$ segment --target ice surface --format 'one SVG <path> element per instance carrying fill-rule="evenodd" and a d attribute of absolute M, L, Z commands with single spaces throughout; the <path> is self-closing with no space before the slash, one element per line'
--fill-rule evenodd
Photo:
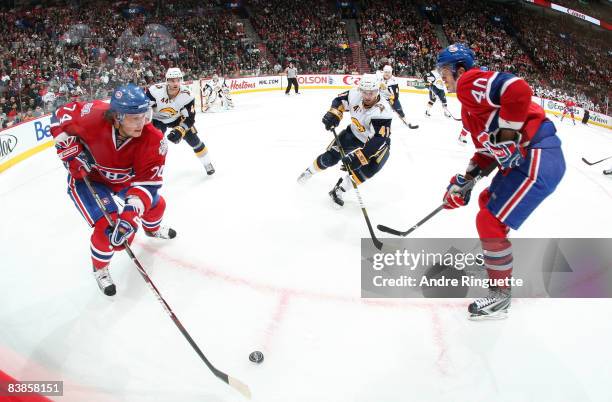
<path fill-rule="evenodd" d="M 610 401 L 612 304 L 611 300 L 515 300 L 508 321 L 476 323 L 465 320 L 466 300 L 360 300 L 360 238 L 368 233 L 354 194 L 349 194 L 344 209 L 335 210 L 327 194 L 340 176 L 337 168 L 316 175 L 303 187 L 295 179 L 332 140 L 319 122 L 336 91 L 303 91 L 302 95 L 286 96 L 279 92 L 235 96 L 236 110 L 198 115 L 197 126 L 210 151 L 217 173 L 209 178 L 186 144 L 170 145 L 163 192 L 168 204 L 165 221 L 178 231 L 177 239 L 167 242 L 138 236 L 133 248 L 171 307 L 214 365 L 250 385 L 254 400 L 263 402 L 480 401 Z M 66 194 L 66 172 L 51 148 L 0 174 L 1 228 L 0 369 L 22 380 L 64 380 L 66 401 L 241 401 L 241 396 L 212 375 L 179 333 L 125 255 L 117 253 L 110 268 L 119 293 L 113 299 L 102 296 L 90 272 L 89 229 Z M 422 127 L 411 131 L 398 120 L 393 123 L 391 158 L 381 172 L 360 188 L 373 223 L 408 228 L 438 205 L 450 176 L 464 170 L 473 148 L 456 143 L 461 123 L 444 118 L 438 103 L 430 120 L 423 117 L 426 95 L 402 94 L 401 99 L 409 119 Z M 612 131 L 551 118 L 560 130 L 568 168 L 563 182 L 513 237 L 610 237 L 612 230 L 612 179 L 601 174 L 607 163 L 588 167 L 579 158 L 599 159 L 612 154 Z M 414 233 L 424 237 L 477 237 L 474 221 L 478 203 L 473 202 L 464 209 L 444 211 Z M 256 366 L 247 359 L 254 349 L 265 353 L 265 363 Z M 459 108 L 453 97 L 449 108 L 458 116 Z"/>

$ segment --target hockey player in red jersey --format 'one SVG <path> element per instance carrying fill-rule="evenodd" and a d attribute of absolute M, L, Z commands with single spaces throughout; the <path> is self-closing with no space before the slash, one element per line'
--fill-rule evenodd
<path fill-rule="evenodd" d="M 437 67 L 449 91 L 456 92 L 462 107 L 463 129 L 469 133 L 476 148 L 465 173 L 453 175 L 444 196 L 446 208 L 451 209 L 466 205 L 470 199 L 470 190 L 464 187 L 484 169 L 494 164 L 499 168 L 489 187 L 481 193 L 478 200 L 480 209 L 476 218 L 476 227 L 483 247 L 485 265 L 489 278 L 502 283 L 490 289 L 489 297 L 478 299 L 469 305 L 468 310 L 471 319 L 492 319 L 505 318 L 511 302 L 511 289 L 507 284 L 512 275 L 513 261 L 512 246 L 507 236 L 510 229 L 517 230 L 546 197 L 552 193 L 564 175 L 565 163 L 554 124 L 546 117 L 543 109 L 532 101 L 532 90 L 525 81 L 509 73 L 482 70 L 474 67 L 474 52 L 463 44 L 454 44 L 439 52 Z"/>
<path fill-rule="evenodd" d="M 573 123 L 575 126 L 574 109 L 576 105 L 572 100 L 568 98 L 565 102 L 565 106 L 563 112 L 562 111 L 561 121 L 563 121 L 563 118 L 569 113 Z"/>
<path fill-rule="evenodd" d="M 100 101 L 69 103 L 57 109 L 51 118 L 51 129 L 58 155 L 68 170 L 68 193 L 76 207 L 93 230 L 90 247 L 95 279 L 103 293 L 111 297 L 117 291 L 107 268 L 115 251 L 122 250 L 126 241 L 131 242 L 141 222 L 147 236 L 162 238 L 173 238 L 177 233 L 172 229 L 161 227 L 161 222 L 165 208 L 165 200 L 158 192 L 161 186 L 167 146 L 164 135 L 150 123 L 151 115 L 149 100 L 142 89 L 131 83 L 114 91 L 110 104 Z M 83 180 L 85 176 L 89 179 L 115 223 L 114 227 L 110 226 Z M 125 200 L 125 205 L 121 210 L 116 203 L 114 196 Z"/>

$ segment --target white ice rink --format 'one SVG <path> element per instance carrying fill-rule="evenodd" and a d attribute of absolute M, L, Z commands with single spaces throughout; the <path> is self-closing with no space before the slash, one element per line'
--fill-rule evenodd
<path fill-rule="evenodd" d="M 339 177 L 339 169 L 328 169 L 300 187 L 295 179 L 332 140 L 320 121 L 337 91 L 315 91 L 287 97 L 281 91 L 235 96 L 236 110 L 198 116 L 197 126 L 209 148 L 217 173 L 208 178 L 187 144 L 170 145 L 162 192 L 168 203 L 165 221 L 179 232 L 176 240 L 164 242 L 138 235 L 133 248 L 162 294 L 214 365 L 251 386 L 253 400 L 263 402 L 498 402 L 547 401 L 564 402 L 611 401 L 612 355 L 612 300 L 515 299 L 508 321 L 472 322 L 466 319 L 467 300 L 360 300 L 360 238 L 369 236 L 353 193 L 342 210 L 334 209 L 327 194 Z M 125 254 L 116 254 L 110 269 L 119 293 L 113 298 L 103 296 L 92 277 L 89 250 L 90 230 L 66 194 L 66 172 L 51 148 L 0 174 L 0 276 L 0 369 L 21 380 L 64 380 L 64 396 L 57 401 L 192 401 L 219 402 L 245 400 L 210 373 L 172 323 Z M 408 228 L 438 205 L 450 177 L 464 170 L 473 148 L 456 143 L 461 123 L 444 118 L 438 103 L 430 120 L 422 117 L 427 95 L 401 94 L 408 117 L 422 126 L 411 131 L 397 119 L 393 124 L 391 157 L 380 173 L 360 188 L 373 223 Z M 607 162 L 589 168 L 580 157 L 599 159 L 612 154 L 612 131 L 551 118 L 560 131 L 568 169 L 561 184 L 513 237 L 612 237 L 612 178 L 600 174 Z M 474 220 L 477 209 L 475 199 L 465 208 L 441 213 L 414 234 L 423 237 L 477 237 Z M 254 349 L 265 353 L 265 361 L 258 366 L 247 359 Z M 449 106 L 456 115 L 459 109 L 454 97 Z"/>

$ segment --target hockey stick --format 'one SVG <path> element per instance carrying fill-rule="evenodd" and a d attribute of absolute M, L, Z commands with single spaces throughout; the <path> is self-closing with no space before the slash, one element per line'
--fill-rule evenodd
<path fill-rule="evenodd" d="M 248 386 L 235 378 L 229 376 L 225 373 L 219 370 L 213 366 L 203 353 L 174 313 L 168 304 L 164 299 L 152 281 L 147 273 L 134 254 L 126 240 L 124 244 L 126 252 L 135 264 L 139 272 L 147 284 L 179 330 L 206 365 L 213 373 L 217 377 L 235 389 L 247 398 L 251 399 L 251 393 Z M 98 206 L 111 227 L 115 227 L 115 224 L 88 178 L 84 177 L 84 181 L 90 192 L 94 198 Z"/>
<path fill-rule="evenodd" d="M 378 225 L 377 227 L 380 231 L 392 234 L 398 236 L 404 237 L 411 233 L 434 216 L 444 209 L 446 202 L 444 202 L 416 224 L 407 230 L 405 231 L 401 231 L 388 227 L 384 225 Z M 497 166 L 497 163 L 492 163 L 479 174 L 475 177 L 463 188 L 462 193 L 465 193 L 473 188 L 478 181 L 484 177 L 488 176 Z"/>
<path fill-rule="evenodd" d="M 352 184 L 358 199 L 360 207 L 363 213 L 373 243 L 376 248 L 380 250 L 382 249 L 383 243 L 377 238 L 375 234 L 370 220 L 366 209 L 356 183 L 355 183 L 352 178 L 350 180 Z M 347 171 L 350 175 L 355 176 L 352 170 L 344 160 L 346 155 L 344 150 L 341 144 L 338 136 L 333 126 L 331 130 L 333 134 L 341 156 L 343 162 L 342 162 Z"/>
<path fill-rule="evenodd" d="M 443 209 L 444 209 L 445 203 L 444 203 L 439 206 L 433 211 L 408 230 L 404 231 L 400 231 L 380 224 L 376 226 L 380 231 L 395 235 L 404 237 L 411 233 L 424 223 L 426 222 L 438 213 Z"/>
<path fill-rule="evenodd" d="M 446 111 L 449 113 L 450 117 L 456 121 L 462 121 L 462 119 L 460 118 L 455 118 L 453 114 L 447 109 L 449 108 L 446 108 Z"/>
<path fill-rule="evenodd" d="M 405 125 L 411 129 L 418 129 L 419 127 L 419 125 L 418 124 L 414 125 L 410 123 L 408 123 L 405 119 L 405 117 L 400 116 L 398 112 L 394 110 L 397 114 L 399 118 Z"/>
<path fill-rule="evenodd" d="M 593 162 L 591 162 L 587 161 L 583 156 L 582 161 L 585 163 L 590 166 L 600 163 L 607 160 L 612 159 L 612 156 Z"/>

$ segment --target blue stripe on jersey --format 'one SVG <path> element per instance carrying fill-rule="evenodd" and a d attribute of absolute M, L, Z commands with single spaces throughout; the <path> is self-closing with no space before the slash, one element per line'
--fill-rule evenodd
<path fill-rule="evenodd" d="M 152 202 L 152 207 L 156 206 L 159 199 L 158 191 L 161 187 L 161 183 L 160 185 L 137 185 L 133 187 L 138 187 L 147 191 L 148 191 L 151 196 Z"/>
<path fill-rule="evenodd" d="M 491 84 L 490 88 L 489 97 L 492 103 L 496 105 L 500 105 L 501 92 L 502 86 L 503 88 L 504 83 L 510 79 L 515 78 L 514 74 L 502 72 L 497 74 L 497 75 Z"/>
<path fill-rule="evenodd" d="M 109 261 L 112 259 L 113 255 L 112 253 L 109 253 L 109 255 L 104 255 L 99 253 L 92 247 L 90 247 L 91 254 L 97 259 L 100 260 L 105 261 Z"/>

